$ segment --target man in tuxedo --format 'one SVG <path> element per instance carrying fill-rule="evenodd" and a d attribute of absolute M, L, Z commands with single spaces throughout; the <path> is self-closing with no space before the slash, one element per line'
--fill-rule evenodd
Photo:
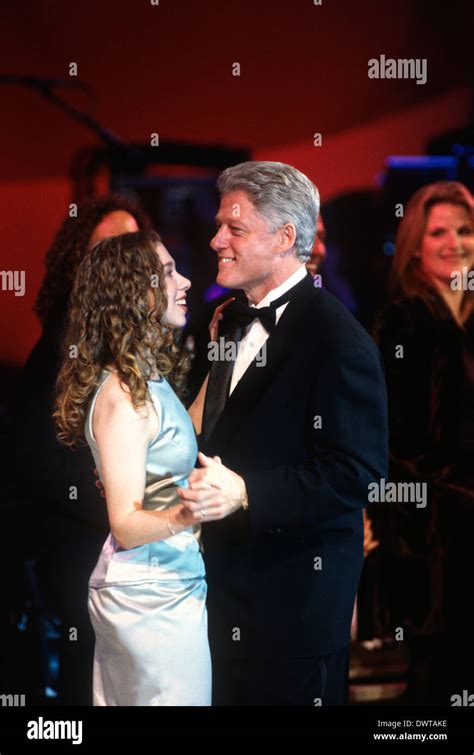
<path fill-rule="evenodd" d="M 368 504 L 368 484 L 387 476 L 387 439 L 386 394 L 380 355 L 372 340 L 344 306 L 322 288 L 316 288 L 304 265 L 311 257 L 320 199 L 315 185 L 293 166 L 272 162 L 247 162 L 225 170 L 218 180 L 221 201 L 217 217 L 217 233 L 210 243 L 218 258 L 218 284 L 231 289 L 243 289 L 249 304 L 238 298 L 222 311 L 217 340 L 222 349 L 209 349 L 210 369 L 200 394 L 204 406 L 200 439 L 200 467 L 190 475 L 188 488 L 179 488 L 181 499 L 203 523 L 203 540 L 208 582 L 209 633 L 213 663 L 214 705 L 335 705 L 347 702 L 348 650 L 352 612 L 363 559 L 362 509 Z"/>

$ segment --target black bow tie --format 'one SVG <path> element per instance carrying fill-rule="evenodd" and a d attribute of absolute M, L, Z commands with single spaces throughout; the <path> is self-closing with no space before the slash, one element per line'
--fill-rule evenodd
<path fill-rule="evenodd" d="M 259 319 L 262 324 L 268 333 L 272 333 L 276 326 L 276 310 L 284 304 L 288 303 L 291 299 L 294 287 L 279 298 L 271 302 L 269 306 L 259 308 L 250 306 L 241 299 L 237 299 L 226 308 L 223 313 L 222 329 L 225 333 L 236 327 L 246 328 L 254 319 Z"/>
<path fill-rule="evenodd" d="M 228 306 L 223 312 L 223 319 L 219 327 L 220 332 L 226 334 L 237 328 L 246 328 L 254 319 L 259 319 L 262 324 L 269 333 L 273 332 L 276 326 L 276 310 L 284 304 L 290 302 L 297 291 L 299 291 L 301 282 L 294 286 L 279 298 L 271 302 L 269 306 L 259 308 L 249 306 L 246 302 L 241 299 L 237 299 Z"/>
<path fill-rule="evenodd" d="M 226 332 L 236 327 L 246 328 L 253 320 L 258 319 L 269 333 L 273 331 L 276 325 L 276 307 L 270 306 L 260 308 L 252 307 L 240 300 L 236 300 L 223 312 L 224 316 L 222 324 L 223 330 Z"/>

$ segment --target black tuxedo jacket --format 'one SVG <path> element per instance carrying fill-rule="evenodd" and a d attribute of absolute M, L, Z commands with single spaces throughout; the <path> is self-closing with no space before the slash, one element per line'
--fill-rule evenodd
<path fill-rule="evenodd" d="M 351 619 L 363 558 L 362 509 L 368 504 L 368 484 L 387 475 L 387 424 L 386 393 L 382 363 L 377 347 L 363 328 L 335 297 L 314 286 L 310 274 L 293 289 L 293 296 L 266 343 L 267 357 L 266 367 L 254 360 L 235 387 L 208 441 L 200 445 L 205 454 L 221 456 L 222 462 L 245 478 L 250 507 L 203 526 L 203 541 L 208 583 L 209 634 L 213 656 L 288 658 L 314 657 L 337 650 L 349 642 Z"/>

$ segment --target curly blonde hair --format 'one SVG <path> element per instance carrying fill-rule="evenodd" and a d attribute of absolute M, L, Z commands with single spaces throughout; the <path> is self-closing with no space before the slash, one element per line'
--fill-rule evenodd
<path fill-rule="evenodd" d="M 144 405 L 149 398 L 147 380 L 156 374 L 169 378 L 178 394 L 182 395 L 185 390 L 185 375 L 190 365 L 189 354 L 178 344 L 177 329 L 162 326 L 162 318 L 167 308 L 166 284 L 162 264 L 156 251 L 157 244 L 162 241 L 155 231 L 141 231 L 105 239 L 85 254 L 79 266 L 71 296 L 67 330 L 62 343 L 62 362 L 57 381 L 54 417 L 58 440 L 71 447 L 85 444 L 84 426 L 90 401 L 98 385 L 102 369 L 112 363 L 117 370 L 120 381 L 130 392 L 135 410 Z"/>

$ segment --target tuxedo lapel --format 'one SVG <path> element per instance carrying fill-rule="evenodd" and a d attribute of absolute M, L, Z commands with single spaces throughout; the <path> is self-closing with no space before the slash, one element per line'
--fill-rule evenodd
<path fill-rule="evenodd" d="M 293 297 L 285 308 L 275 329 L 269 336 L 263 347 L 244 373 L 227 401 L 223 410 L 208 440 L 215 448 L 221 438 L 223 443 L 245 414 L 257 403 L 267 387 L 272 381 L 284 361 L 290 358 L 296 346 L 305 334 L 304 324 L 305 312 L 310 305 L 311 300 L 315 293 L 312 276 L 308 274 L 295 288 Z M 259 362 L 263 349 L 266 349 L 266 361 L 265 366 L 259 366 Z"/>

